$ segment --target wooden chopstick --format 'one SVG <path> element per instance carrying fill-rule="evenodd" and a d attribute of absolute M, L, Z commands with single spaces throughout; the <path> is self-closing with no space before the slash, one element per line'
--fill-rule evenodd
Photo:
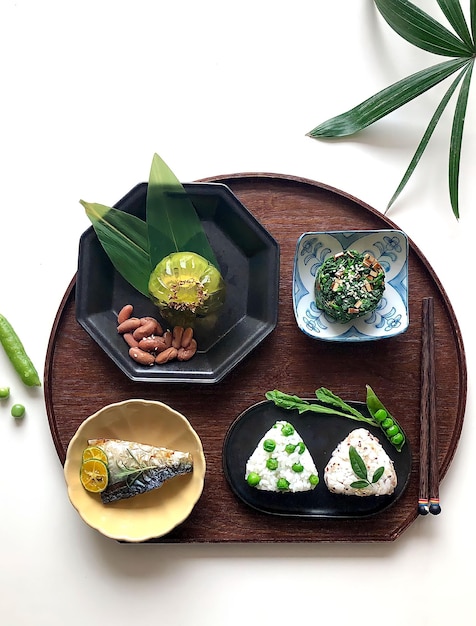
<path fill-rule="evenodd" d="M 439 479 L 436 410 L 436 389 L 434 339 L 434 305 L 433 298 L 429 297 L 422 300 L 422 343 L 421 376 L 420 423 L 420 490 L 418 504 L 418 513 L 426 516 L 429 512 L 436 515 L 441 512 L 439 500 Z"/>
<path fill-rule="evenodd" d="M 422 336 L 421 359 L 421 380 L 420 403 L 420 466 L 418 512 L 421 516 L 429 514 L 429 430 L 428 399 L 430 391 L 429 388 L 429 352 L 428 348 L 429 340 L 428 317 L 428 298 L 424 298 L 422 302 Z"/>
<path fill-rule="evenodd" d="M 429 337 L 428 343 L 429 359 L 429 387 L 428 402 L 429 424 L 430 457 L 429 472 L 429 512 L 434 515 L 440 514 L 441 510 L 439 498 L 439 478 L 438 455 L 438 444 L 436 414 L 436 385 L 435 362 L 434 329 L 434 303 L 433 298 L 428 298 L 427 313 L 428 317 Z"/>

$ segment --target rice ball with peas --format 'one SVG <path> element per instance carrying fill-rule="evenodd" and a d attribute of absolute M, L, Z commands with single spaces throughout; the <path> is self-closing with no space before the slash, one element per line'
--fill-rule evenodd
<path fill-rule="evenodd" d="M 263 436 L 252 454 L 246 463 L 245 478 L 249 486 L 263 491 L 278 492 L 302 492 L 314 489 L 319 482 L 318 472 L 308 448 L 292 424 L 286 421 L 277 421 Z"/>

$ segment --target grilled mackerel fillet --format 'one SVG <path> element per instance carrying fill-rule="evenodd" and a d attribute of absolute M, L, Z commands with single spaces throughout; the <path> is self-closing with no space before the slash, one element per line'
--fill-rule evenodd
<path fill-rule="evenodd" d="M 108 462 L 109 482 L 107 487 L 101 494 L 102 503 L 109 503 L 141 494 L 161 487 L 165 481 L 193 471 L 193 462 L 191 453 L 182 452 L 135 442 L 113 439 L 90 439 L 87 445 L 100 447 L 107 456 Z"/>

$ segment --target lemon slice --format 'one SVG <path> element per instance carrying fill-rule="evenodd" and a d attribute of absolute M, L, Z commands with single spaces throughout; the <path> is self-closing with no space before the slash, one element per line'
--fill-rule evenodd
<path fill-rule="evenodd" d="M 103 461 L 105 464 L 108 461 L 106 453 L 100 447 L 96 446 L 89 446 L 83 451 L 82 462 L 90 459 L 97 459 Z"/>
<path fill-rule="evenodd" d="M 108 484 L 108 469 L 106 464 L 102 461 L 98 459 L 90 459 L 83 461 L 80 471 L 80 479 L 83 486 L 88 492 L 99 493 L 105 490 Z"/>

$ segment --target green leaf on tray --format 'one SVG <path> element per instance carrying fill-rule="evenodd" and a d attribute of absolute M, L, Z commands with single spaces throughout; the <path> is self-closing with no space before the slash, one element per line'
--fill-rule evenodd
<path fill-rule="evenodd" d="M 100 204 L 81 201 L 103 248 L 118 273 L 137 290 L 157 304 L 157 294 L 151 287 L 151 276 L 163 267 L 164 276 L 156 276 L 154 284 L 164 298 L 160 299 L 162 312 L 189 309 L 191 313 L 204 316 L 223 303 L 224 285 L 215 256 L 196 210 L 185 189 L 162 159 L 155 153 L 151 166 L 146 198 L 146 221 L 120 210 Z M 185 271 L 186 277 L 169 274 L 170 255 L 174 255 L 174 262 L 179 264 L 179 269 Z M 200 311 L 193 296 L 201 297 Z M 207 289 L 203 287 L 202 280 L 207 280 Z M 199 272 L 200 276 L 194 277 L 194 272 Z M 197 254 L 198 261 L 192 261 Z M 195 277 L 195 284 L 190 282 Z"/>
<path fill-rule="evenodd" d="M 441 116 L 457 86 L 461 83 L 461 88 L 455 108 L 450 145 L 448 179 L 451 205 L 454 215 L 459 219 L 459 175 L 463 130 L 473 66 L 476 53 L 475 39 L 476 29 L 476 0 L 470 0 L 470 29 L 467 23 L 459 0 L 437 0 L 439 6 L 456 34 L 408 0 L 374 0 L 377 9 L 392 29 L 411 44 L 432 53 L 453 58 L 417 72 L 387 87 L 346 112 L 329 119 L 317 126 L 307 134 L 312 138 L 341 137 L 352 135 L 381 119 L 443 81 L 460 69 L 464 68 L 447 90 L 435 112 L 398 187 L 388 204 L 387 209 L 393 204 L 405 186 L 419 161 Z"/>
<path fill-rule="evenodd" d="M 134 216 L 117 209 L 94 203 L 90 203 L 80 200 L 85 209 L 101 244 L 115 268 L 123 277 L 127 281 L 142 294 L 148 296 L 148 282 L 151 269 L 148 245 L 147 228 L 145 222 Z"/>
<path fill-rule="evenodd" d="M 195 208 L 183 186 L 160 156 L 155 153 L 151 166 L 146 201 L 146 216 L 152 269 L 168 254 L 181 251 L 194 252 L 205 258 L 213 265 L 218 268 L 218 264 Z"/>

